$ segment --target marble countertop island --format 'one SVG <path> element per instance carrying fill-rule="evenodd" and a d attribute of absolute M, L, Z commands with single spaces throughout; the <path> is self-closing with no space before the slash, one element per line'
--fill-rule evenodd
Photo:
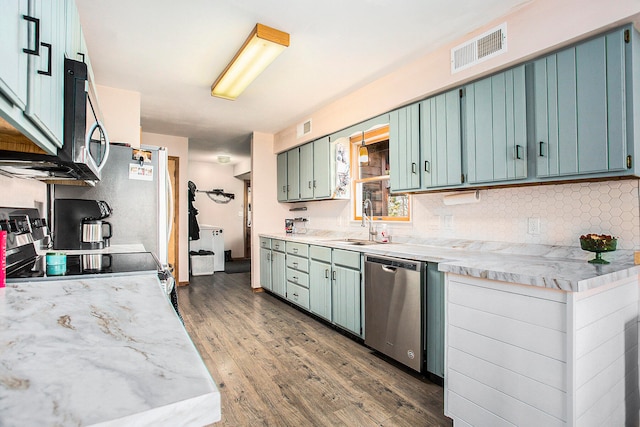
<path fill-rule="evenodd" d="M 392 243 L 365 244 L 361 246 L 348 243 L 343 240 L 359 236 L 345 236 L 330 232 L 314 232 L 307 234 L 291 234 L 277 233 L 260 235 L 265 237 L 351 250 L 371 254 L 396 257 L 438 263 L 439 271 L 481 278 L 575 292 L 590 290 L 622 279 L 640 274 L 640 265 L 635 265 L 632 251 L 622 250 L 602 255 L 612 263 L 605 265 L 596 265 L 586 262 L 595 255 L 582 250 L 578 247 L 568 247 L 533 244 L 521 244 L 445 239 L 398 238 Z"/>
<path fill-rule="evenodd" d="M 8 283 L 6 288 L 0 289 L 0 426 L 177 426 L 200 426 L 220 421 L 220 394 L 197 351 L 167 298 L 163 295 L 156 275 L 142 274 L 132 276 L 76 278 L 66 280 Z"/>

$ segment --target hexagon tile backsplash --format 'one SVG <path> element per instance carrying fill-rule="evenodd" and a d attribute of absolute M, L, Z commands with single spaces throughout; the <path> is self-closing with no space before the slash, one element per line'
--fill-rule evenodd
<path fill-rule="evenodd" d="M 476 203 L 448 206 L 444 205 L 443 198 L 444 193 L 417 195 L 413 197 L 413 216 L 411 225 L 393 225 L 396 235 L 417 234 L 438 238 L 453 238 L 569 246 L 579 246 L 579 236 L 586 233 L 610 234 L 618 237 L 618 249 L 637 249 L 640 245 L 640 197 L 639 180 L 621 180 L 617 181 L 592 182 L 480 190 L 480 201 Z"/>

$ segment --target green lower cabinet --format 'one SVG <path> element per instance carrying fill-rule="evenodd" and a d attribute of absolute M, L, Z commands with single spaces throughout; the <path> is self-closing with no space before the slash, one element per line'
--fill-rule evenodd
<path fill-rule="evenodd" d="M 263 288 L 268 290 L 272 290 L 272 269 L 271 260 L 272 250 L 264 248 L 260 248 L 260 284 Z"/>
<path fill-rule="evenodd" d="M 283 297 L 286 297 L 286 269 L 285 254 L 281 252 L 272 251 L 271 256 L 271 272 L 272 274 L 271 279 L 272 291 L 277 294 Z"/>
<path fill-rule="evenodd" d="M 350 331 L 357 335 L 362 336 L 361 285 L 361 270 L 334 265 L 332 275 L 332 311 L 333 323 Z"/>
<path fill-rule="evenodd" d="M 444 294 L 444 273 L 439 272 L 437 263 L 428 263 L 426 271 L 426 325 L 425 329 L 426 357 L 426 370 L 444 379 Z"/>
<path fill-rule="evenodd" d="M 310 259 L 310 271 L 309 275 L 310 279 L 309 285 L 310 309 L 311 312 L 329 321 L 332 321 L 332 296 L 331 263 L 318 260 Z M 331 248 L 321 248 L 328 250 L 330 260 L 331 257 Z"/>

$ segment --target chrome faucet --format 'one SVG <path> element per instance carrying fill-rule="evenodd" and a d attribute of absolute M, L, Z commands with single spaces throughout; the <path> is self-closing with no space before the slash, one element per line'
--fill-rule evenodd
<path fill-rule="evenodd" d="M 362 218 L 361 227 L 365 227 L 366 225 L 367 220 L 369 224 L 369 241 L 373 241 L 376 234 L 373 230 L 372 221 L 372 204 L 371 200 L 367 198 L 363 201 Z M 369 215 L 367 215 L 367 204 L 369 207 Z"/>

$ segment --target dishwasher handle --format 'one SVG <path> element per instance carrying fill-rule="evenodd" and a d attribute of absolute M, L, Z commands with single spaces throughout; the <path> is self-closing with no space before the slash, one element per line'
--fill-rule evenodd
<path fill-rule="evenodd" d="M 383 271 L 395 274 L 397 270 L 397 269 L 398 268 L 394 267 L 383 265 L 382 268 Z"/>

